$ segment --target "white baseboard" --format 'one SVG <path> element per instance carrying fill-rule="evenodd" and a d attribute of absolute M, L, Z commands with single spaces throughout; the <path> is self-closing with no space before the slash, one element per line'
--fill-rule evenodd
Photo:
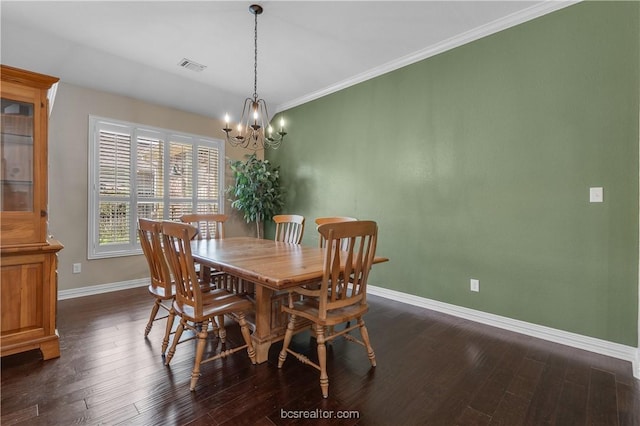
<path fill-rule="evenodd" d="M 128 289 L 139 287 L 148 286 L 149 284 L 149 278 L 139 279 L 105 284 L 89 286 L 80 288 L 65 290 L 60 290 L 58 293 L 58 300 L 62 300 L 93 295 Z"/>
<path fill-rule="evenodd" d="M 400 302 L 436 311 L 488 325 L 557 343 L 601 354 L 628 361 L 632 363 L 633 374 L 635 378 L 640 379 L 640 349 L 604 340 L 552 328 L 505 317 L 433 300 L 388 289 L 368 285 L 368 293 Z"/>

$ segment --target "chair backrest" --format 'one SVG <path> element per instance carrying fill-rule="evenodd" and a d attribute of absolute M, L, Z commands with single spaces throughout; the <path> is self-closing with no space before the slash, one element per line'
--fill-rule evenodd
<path fill-rule="evenodd" d="M 292 214 L 293 215 L 277 215 L 273 216 L 273 220 L 276 224 L 275 241 L 280 241 L 295 244 L 300 244 L 304 231 L 304 226 L 305 220 L 304 216 Z"/>
<path fill-rule="evenodd" d="M 170 268 L 174 278 L 176 292 L 175 297 L 176 302 L 183 306 L 191 306 L 194 310 L 193 315 L 202 315 L 202 297 L 198 275 L 195 269 L 195 263 L 192 256 L 190 242 L 196 234 L 197 230 L 194 226 L 183 223 L 168 221 L 164 221 L 162 224 L 163 248 Z"/>
<path fill-rule="evenodd" d="M 164 294 L 168 296 L 172 294 L 172 281 L 168 264 L 163 251 L 161 239 L 161 228 L 162 222 L 148 219 L 140 218 L 138 230 L 139 237 L 142 248 L 149 267 L 152 287 L 164 290 Z"/>
<path fill-rule="evenodd" d="M 323 273 L 323 278 L 320 290 L 319 311 L 319 317 L 326 320 L 328 311 L 343 308 L 350 305 L 366 303 L 366 289 L 368 276 L 375 256 L 377 241 L 377 224 L 373 221 L 350 221 L 344 222 L 327 223 L 318 227 L 318 231 L 326 240 Z M 342 241 L 346 241 L 346 250 L 342 250 L 341 245 Z"/>
<path fill-rule="evenodd" d="M 332 217 L 320 217 L 315 219 L 316 226 L 319 226 L 328 223 L 335 223 L 344 222 L 357 221 L 357 219 L 353 217 L 337 216 Z M 320 233 L 319 244 L 320 248 L 323 248 L 325 245 L 325 238 Z"/>
<path fill-rule="evenodd" d="M 191 214 L 185 214 L 180 217 L 180 220 L 185 223 L 188 223 L 194 226 L 198 229 L 197 237 L 199 240 L 206 239 L 220 239 L 224 238 L 224 223 L 228 218 L 228 216 L 224 214 L 202 213 L 195 213 Z"/>
<path fill-rule="evenodd" d="M 357 221 L 357 218 L 352 217 L 340 216 L 335 216 L 331 217 L 319 217 L 315 219 L 315 223 L 319 226 L 328 223 L 336 223 L 340 222 Z"/>

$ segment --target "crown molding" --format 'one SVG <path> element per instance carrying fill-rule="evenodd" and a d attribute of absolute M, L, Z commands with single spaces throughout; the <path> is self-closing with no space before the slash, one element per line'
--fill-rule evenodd
<path fill-rule="evenodd" d="M 547 0 L 542 3 L 535 5 L 453 37 L 431 46 L 369 70 L 325 88 L 285 103 L 276 106 L 275 113 L 281 112 L 317 99 L 398 69 L 466 44 L 553 12 L 578 3 L 583 0 Z"/>

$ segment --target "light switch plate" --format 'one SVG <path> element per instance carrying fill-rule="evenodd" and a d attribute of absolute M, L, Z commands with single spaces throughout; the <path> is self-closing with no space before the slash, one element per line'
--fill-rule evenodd
<path fill-rule="evenodd" d="M 478 292 L 480 291 L 479 286 L 479 280 L 477 279 L 470 279 L 470 290 L 474 292 Z"/>
<path fill-rule="evenodd" d="M 599 203 L 603 202 L 603 188 L 601 187 L 591 187 L 590 190 L 590 202 L 593 203 Z"/>

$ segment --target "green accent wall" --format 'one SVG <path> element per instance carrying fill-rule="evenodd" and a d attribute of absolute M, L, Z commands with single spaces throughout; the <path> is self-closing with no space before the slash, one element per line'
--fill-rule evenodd
<path fill-rule="evenodd" d="M 640 2 L 582 2 L 283 112 L 289 134 L 280 150 L 266 152 L 266 157 L 280 167 L 287 194 L 286 212 L 306 215 L 308 221 L 303 244 L 318 244 L 313 219 L 320 216 L 345 215 L 378 221 L 380 228 L 378 254 L 392 259 L 373 268 L 370 284 L 414 295 L 631 346 L 638 345 L 638 221 L 640 58 Z M 589 187 L 604 186 L 604 203 L 589 203 Z M 480 293 L 469 292 L 469 279 L 480 279 Z"/>

